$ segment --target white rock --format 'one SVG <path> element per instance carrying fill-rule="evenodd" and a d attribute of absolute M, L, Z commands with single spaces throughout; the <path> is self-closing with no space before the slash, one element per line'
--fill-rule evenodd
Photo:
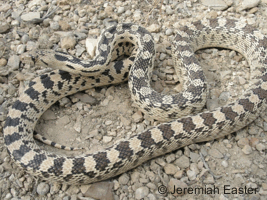
<path fill-rule="evenodd" d="M 165 33 L 167 36 L 171 35 L 173 33 L 173 29 L 168 28 Z"/>
<path fill-rule="evenodd" d="M 96 53 L 96 49 L 98 40 L 96 39 L 91 38 L 87 38 L 86 41 L 86 49 L 91 58 L 92 58 L 94 57 Z"/>
<path fill-rule="evenodd" d="M 225 160 L 223 160 L 222 163 L 221 163 L 224 168 L 227 168 L 228 166 L 228 162 Z"/>
<path fill-rule="evenodd" d="M 117 14 L 120 14 L 124 12 L 125 10 L 125 8 L 123 7 L 119 7 L 117 12 L 119 13 Z"/>
<path fill-rule="evenodd" d="M 161 26 L 157 24 L 153 24 L 148 27 L 147 28 L 148 31 L 152 33 L 158 33 L 160 31 L 161 27 Z"/>
<path fill-rule="evenodd" d="M 17 46 L 17 54 L 21 54 L 25 52 L 26 46 L 27 45 L 21 44 Z"/>
<path fill-rule="evenodd" d="M 188 178 L 191 180 L 195 180 L 196 179 L 196 175 L 195 171 L 189 170 L 188 169 L 187 174 Z"/>
<path fill-rule="evenodd" d="M 34 19 L 35 18 L 40 18 L 40 12 L 28 12 L 30 13 L 23 14 L 21 17 L 22 20 L 25 21 L 30 21 Z"/>
<path fill-rule="evenodd" d="M 29 2 L 28 7 L 30 8 L 37 5 L 41 5 L 42 0 L 33 0 Z"/>
<path fill-rule="evenodd" d="M 140 21 L 142 17 L 141 11 L 140 10 L 136 10 L 134 13 L 133 18 L 135 21 Z"/>
<path fill-rule="evenodd" d="M 131 16 L 132 14 L 133 13 L 129 10 L 128 9 L 125 13 L 126 16 Z"/>
<path fill-rule="evenodd" d="M 11 3 L 10 5 L 9 3 L 3 4 L 4 1 L 3 1 L 1 6 L 0 7 L 0 12 L 4 12 L 8 11 L 11 7 Z"/>
<path fill-rule="evenodd" d="M 211 7 L 214 9 L 218 10 L 222 10 L 226 9 L 229 5 L 228 4 L 227 5 L 225 1 L 221 0 L 201 0 L 202 4 L 206 6 Z"/>
<path fill-rule="evenodd" d="M 258 5 L 260 2 L 260 0 L 243 0 L 241 6 L 237 9 L 238 11 L 242 10 L 240 11 L 252 8 L 258 6 Z"/>
<path fill-rule="evenodd" d="M 112 139 L 112 137 L 108 136 L 103 136 L 103 142 L 106 143 L 110 142 Z"/>
<path fill-rule="evenodd" d="M 105 123 L 105 125 L 109 126 L 110 125 L 113 123 L 111 120 L 107 120 Z"/>

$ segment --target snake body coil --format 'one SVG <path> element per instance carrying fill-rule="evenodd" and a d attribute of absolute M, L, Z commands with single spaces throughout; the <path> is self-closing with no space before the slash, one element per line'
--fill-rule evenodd
<path fill-rule="evenodd" d="M 105 31 L 101 36 L 98 48 L 98 53 L 94 61 L 81 61 L 69 55 L 51 51 L 38 51 L 33 60 L 64 71 L 57 70 L 34 79 L 15 103 L 10 110 L 4 128 L 4 140 L 11 157 L 23 168 L 33 174 L 43 178 L 72 184 L 89 183 L 106 179 L 115 176 L 135 167 L 150 159 L 193 143 L 215 139 L 231 133 L 247 125 L 258 117 L 261 111 L 266 107 L 267 89 L 266 56 L 267 38 L 250 26 L 240 21 L 222 18 L 210 20 L 205 19 L 188 25 L 179 30 L 172 49 L 175 63 L 185 76 L 184 81 L 184 89 L 182 93 L 174 96 L 164 96 L 155 92 L 150 86 L 149 80 L 154 62 L 155 52 L 154 43 L 151 34 L 141 27 L 133 24 L 120 24 Z M 39 149 L 33 138 L 33 131 L 37 121 L 45 110 L 62 97 L 93 87 L 122 82 L 129 76 L 129 86 L 133 99 L 141 108 L 145 112 L 157 119 L 163 120 L 167 117 L 179 117 L 201 109 L 205 102 L 206 92 L 206 85 L 203 73 L 194 55 L 195 50 L 208 47 L 220 47 L 232 49 L 241 53 L 247 60 L 251 68 L 251 75 L 250 86 L 239 99 L 234 102 L 214 110 L 180 118 L 170 122 L 164 123 L 144 131 L 128 140 L 123 140 L 104 150 L 99 152 L 72 157 L 61 156 Z M 112 62 L 115 56 L 123 54 L 128 51 L 130 57 L 123 61 Z M 133 51 L 133 56 L 129 53 Z M 103 69 L 103 65 L 108 67 Z"/>

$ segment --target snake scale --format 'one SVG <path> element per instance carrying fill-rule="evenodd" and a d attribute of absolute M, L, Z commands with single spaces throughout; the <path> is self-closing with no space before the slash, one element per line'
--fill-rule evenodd
<path fill-rule="evenodd" d="M 188 24 L 177 31 L 177 35 L 173 43 L 172 51 L 177 71 L 184 75 L 184 90 L 179 94 L 171 96 L 166 96 L 156 93 L 150 86 L 149 81 L 154 63 L 155 51 L 153 39 L 150 33 L 140 26 L 129 23 L 119 24 L 107 29 L 102 34 L 99 42 L 97 55 L 93 61 L 82 61 L 67 54 L 46 50 L 40 50 L 30 55 L 32 61 L 58 69 L 34 79 L 15 103 L 10 110 L 4 126 L 4 141 L 9 153 L 16 163 L 28 172 L 48 180 L 63 182 L 69 184 L 84 184 L 98 181 L 113 177 L 137 166 L 150 159 L 167 153 L 190 144 L 219 138 L 238 130 L 255 120 L 266 107 L 267 89 L 267 74 L 266 70 L 267 58 L 266 54 L 267 38 L 253 27 L 240 20 L 221 18 L 216 19 L 205 19 Z M 166 117 L 177 118 L 172 121 L 163 123 L 148 129 L 127 140 L 123 140 L 101 151 L 93 153 L 84 153 L 76 157 L 58 155 L 40 149 L 33 138 L 33 130 L 42 113 L 60 98 L 88 88 L 117 83 L 128 80 L 133 101 L 140 105 L 141 109 L 153 117 L 155 112 L 156 119 L 161 120 Z M 241 53 L 247 60 L 251 68 L 250 86 L 236 101 L 214 110 L 191 115 L 188 113 L 199 111 L 205 103 L 206 91 L 205 77 L 193 52 L 206 47 L 219 47 L 232 49 Z M 123 55 L 129 56 L 124 60 L 116 59 Z"/>

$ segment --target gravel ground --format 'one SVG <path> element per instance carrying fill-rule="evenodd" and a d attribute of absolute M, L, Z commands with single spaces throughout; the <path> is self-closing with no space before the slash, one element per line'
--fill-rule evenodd
<path fill-rule="evenodd" d="M 158 1 L 147 0 L 143 1 L 103 1 L 67 0 L 36 0 L 28 1 L 24 0 L 12 1 L 0 1 L 0 131 L 0 199 L 21 199 L 25 200 L 36 199 L 90 200 L 95 199 L 142 199 L 146 200 L 163 199 L 245 199 L 262 200 L 267 198 L 267 114 L 263 111 L 261 115 L 256 121 L 239 131 L 220 139 L 199 144 L 194 144 L 149 161 L 134 169 L 110 180 L 88 185 L 70 185 L 47 182 L 36 178 L 19 169 L 9 156 L 4 146 L 2 130 L 9 108 L 21 93 L 30 80 L 39 75 L 52 70 L 36 66 L 32 66 L 20 62 L 20 55 L 35 48 L 44 49 L 50 48 L 60 50 L 85 59 L 93 58 L 97 38 L 103 29 L 111 24 L 119 22 L 134 22 L 147 28 L 153 35 L 157 44 L 157 55 L 152 80 L 153 87 L 158 91 L 166 94 L 180 91 L 179 78 L 175 72 L 169 48 L 175 36 L 175 29 L 189 22 L 204 18 L 229 17 L 242 18 L 267 35 L 266 12 L 267 0 L 246 0 L 242 1 L 234 0 L 198 0 L 176 1 L 172 0 Z M 122 138 L 127 138 L 159 123 L 144 116 L 132 102 L 127 83 L 117 85 L 91 89 L 62 99 L 48 110 L 38 122 L 36 130 L 49 139 L 64 145 L 87 148 L 92 152 L 110 145 Z M 230 102 L 238 97 L 248 86 L 250 74 L 250 69 L 246 61 L 241 55 L 234 51 L 222 49 L 205 49 L 196 53 L 202 65 L 209 84 L 209 95 L 205 109 L 212 109 Z M 67 152 L 38 143 L 44 149 L 61 154 L 73 155 L 80 152 Z M 186 194 L 173 193 L 174 187 L 187 189 Z"/>

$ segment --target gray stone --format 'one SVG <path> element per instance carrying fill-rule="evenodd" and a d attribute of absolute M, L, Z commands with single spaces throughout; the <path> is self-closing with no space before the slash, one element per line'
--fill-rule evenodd
<path fill-rule="evenodd" d="M 82 40 L 87 38 L 87 34 L 84 34 L 86 33 L 76 31 L 74 34 L 78 40 Z"/>
<path fill-rule="evenodd" d="M 36 43 L 32 41 L 28 41 L 26 45 L 26 50 L 29 51 L 30 51 L 36 48 L 37 44 Z"/>
<path fill-rule="evenodd" d="M 138 199 L 142 199 L 148 195 L 149 193 L 149 189 L 146 187 L 142 187 L 138 188 L 135 192 L 135 198 Z"/>
<path fill-rule="evenodd" d="M 10 83 L 9 85 L 8 83 L 8 94 L 12 96 L 13 95 L 14 95 L 17 89 L 13 86 L 14 85 Z"/>
<path fill-rule="evenodd" d="M 114 185 L 112 182 L 99 182 L 91 185 L 85 192 L 83 190 L 82 193 L 83 193 L 85 197 L 91 197 L 95 199 L 101 199 L 112 200 L 113 198 L 112 189 Z"/>
<path fill-rule="evenodd" d="M 251 135 L 255 135 L 259 133 L 258 127 L 257 129 L 255 126 L 251 126 L 248 130 L 248 133 Z"/>
<path fill-rule="evenodd" d="M 53 120 L 57 119 L 57 118 L 54 112 L 50 110 L 47 110 L 42 116 L 43 119 L 46 120 Z"/>
<path fill-rule="evenodd" d="M 21 38 L 21 42 L 24 44 L 26 44 L 29 40 L 29 35 L 28 34 L 24 34 Z"/>
<path fill-rule="evenodd" d="M 1 94 L 0 96 L 0 103 L 1 105 L 4 101 L 4 98 Z"/>
<path fill-rule="evenodd" d="M 70 200 L 70 197 L 69 196 L 65 196 L 65 198 L 64 196 L 62 200 Z"/>
<path fill-rule="evenodd" d="M 140 177 L 140 173 L 136 171 L 132 173 L 131 176 L 131 181 L 133 182 L 137 182 L 138 181 Z"/>
<path fill-rule="evenodd" d="M 208 174 L 206 178 L 205 178 L 203 182 L 206 184 L 214 184 L 215 182 L 214 177 L 212 175 Z"/>
<path fill-rule="evenodd" d="M 72 36 L 66 36 L 65 38 L 64 36 L 61 40 L 61 48 L 66 49 L 73 49 L 76 44 L 76 39 Z"/>
<path fill-rule="evenodd" d="M 53 194 L 57 194 L 59 191 L 61 187 L 61 184 L 54 182 L 56 183 L 52 183 L 50 190 L 50 192 L 53 196 Z"/>
<path fill-rule="evenodd" d="M 155 195 L 150 193 L 150 194 L 147 195 L 147 198 L 150 200 L 157 200 L 156 196 Z"/>
<path fill-rule="evenodd" d="M 263 129 L 266 133 L 267 129 L 267 122 L 264 122 L 263 125 Z"/>
<path fill-rule="evenodd" d="M 131 121 L 122 116 L 120 116 L 121 121 L 124 126 L 130 126 L 131 125 Z"/>
<path fill-rule="evenodd" d="M 239 143 L 237 143 L 240 148 L 243 148 L 244 146 L 249 144 L 249 142 L 248 138 L 242 138 L 237 142 Z"/>
<path fill-rule="evenodd" d="M 187 171 L 187 175 L 190 181 L 191 180 L 195 180 L 196 179 L 196 175 L 195 171 L 189 170 Z"/>
<path fill-rule="evenodd" d="M 197 163 L 200 157 L 199 154 L 192 152 L 190 152 L 190 158 L 192 162 Z"/>
<path fill-rule="evenodd" d="M 0 58 L 0 67 L 2 67 L 6 65 L 7 64 L 7 60 L 4 58 Z"/>
<path fill-rule="evenodd" d="M 166 12 L 168 15 L 172 15 L 174 12 L 174 10 L 169 6 L 167 6 L 166 11 Z"/>
<path fill-rule="evenodd" d="M 60 28 L 60 27 L 59 23 L 55 21 L 56 22 L 50 22 L 50 28 L 54 30 L 59 30 Z"/>
<path fill-rule="evenodd" d="M 69 98 L 65 97 L 63 97 L 63 98 L 59 100 L 60 106 L 65 107 L 67 107 L 71 105 L 71 100 Z"/>
<path fill-rule="evenodd" d="M 167 54 L 163 53 L 161 53 L 160 56 L 161 57 L 158 59 L 163 60 L 167 57 Z"/>
<path fill-rule="evenodd" d="M 23 11 L 24 10 L 15 10 L 17 11 L 13 11 L 11 14 L 11 17 L 14 19 L 18 19 L 21 14 Z"/>
<path fill-rule="evenodd" d="M 219 99 L 217 98 L 213 98 L 215 99 L 207 99 L 207 101 L 206 105 L 208 110 L 213 110 L 218 107 L 219 107 Z"/>
<path fill-rule="evenodd" d="M 64 126 L 65 125 L 69 123 L 70 121 L 69 116 L 65 115 L 64 116 L 58 119 L 57 120 L 57 124 Z"/>
<path fill-rule="evenodd" d="M 256 145 L 256 149 L 259 151 L 264 151 L 266 148 L 264 144 L 260 143 Z"/>
<path fill-rule="evenodd" d="M 13 69 L 11 70 L 15 70 L 19 68 L 20 60 L 19 56 L 15 55 L 12 55 L 8 60 L 8 61 L 7 65 L 11 67 Z"/>
<path fill-rule="evenodd" d="M 164 166 L 164 169 L 165 173 L 169 175 L 173 175 L 177 173 L 176 172 L 178 171 L 178 169 L 175 165 L 168 163 Z"/>
<path fill-rule="evenodd" d="M 50 188 L 48 184 L 43 182 L 42 181 L 39 185 L 38 183 L 37 189 L 37 193 L 42 196 L 46 195 L 49 191 Z"/>
<path fill-rule="evenodd" d="M 245 145 L 242 150 L 246 155 L 251 154 L 252 153 L 252 149 L 249 145 Z"/>
<path fill-rule="evenodd" d="M 183 155 L 184 156 L 182 156 L 178 159 L 175 161 L 175 163 L 179 168 L 184 169 L 188 167 L 189 167 L 190 161 L 189 163 L 189 158 Z"/>
<path fill-rule="evenodd" d="M 77 45 L 76 48 L 76 54 L 74 54 L 78 57 L 80 57 L 83 53 L 84 52 L 87 50 L 85 48 L 80 46 L 81 45 Z"/>
<path fill-rule="evenodd" d="M 209 150 L 209 154 L 214 157 L 217 158 L 223 158 L 224 157 L 222 153 L 217 149 L 212 148 L 212 149 Z"/>
<path fill-rule="evenodd" d="M 88 12 L 84 9 L 82 9 L 78 11 L 78 13 L 80 17 L 84 17 L 87 13 Z"/>
<path fill-rule="evenodd" d="M 40 36 L 38 40 L 39 48 L 44 49 L 50 49 L 53 45 L 51 41 L 49 40 L 50 38 L 51 37 L 47 34 L 44 34 L 40 35 Z"/>
<path fill-rule="evenodd" d="M 132 115 L 133 121 L 137 123 L 143 120 L 143 116 L 141 112 L 142 111 L 138 111 Z"/>
<path fill-rule="evenodd" d="M 222 92 L 219 97 L 218 100 L 219 98 L 219 104 L 222 105 L 226 104 L 231 95 L 230 96 L 230 92 L 226 91 L 228 92 Z"/>
<path fill-rule="evenodd" d="M 0 7 L 0 12 L 7 12 L 10 8 L 11 10 L 11 5 L 13 4 L 7 3 L 4 4 L 4 0 L 2 3 L 3 3 Z"/>
<path fill-rule="evenodd" d="M 79 92 L 79 93 L 74 94 L 74 97 L 78 98 L 81 102 L 90 104 L 91 105 L 95 105 L 97 104 L 97 100 L 93 97 L 87 94 Z"/>
<path fill-rule="evenodd" d="M 118 180 L 120 184 L 125 185 L 129 182 L 130 179 L 128 175 L 124 173 L 124 174 L 121 175 Z"/>
<path fill-rule="evenodd" d="M 7 33 L 9 31 L 10 27 L 10 25 L 8 24 L 2 24 L 4 25 L 0 25 L 0 34 L 5 33 Z"/>
<path fill-rule="evenodd" d="M 170 163 L 174 161 L 175 159 L 175 154 L 170 154 L 166 156 L 166 159 L 167 163 Z"/>

